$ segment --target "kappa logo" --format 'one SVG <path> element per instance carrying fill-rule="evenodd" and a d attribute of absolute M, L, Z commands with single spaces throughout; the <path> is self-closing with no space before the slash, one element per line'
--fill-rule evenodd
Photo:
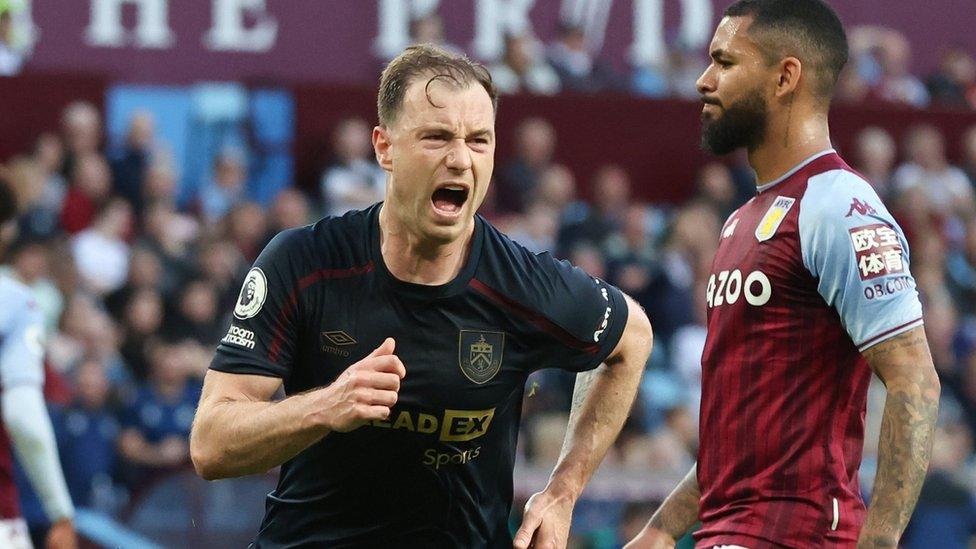
<path fill-rule="evenodd" d="M 245 320 L 253 317 L 259 313 L 267 297 L 267 280 L 264 273 L 260 268 L 254 267 L 247 274 L 234 310 L 234 316 L 240 320 Z"/>
<path fill-rule="evenodd" d="M 500 369 L 503 359 L 505 332 L 499 332 L 476 330 L 461 330 L 459 334 L 459 365 L 462 372 L 468 379 L 477 384 L 484 384 L 493 378 Z"/>
<path fill-rule="evenodd" d="M 846 216 L 847 218 L 851 217 L 855 212 L 860 215 L 876 215 L 877 211 L 868 203 L 857 198 L 854 198 L 850 206 L 850 208 Z"/>
<path fill-rule="evenodd" d="M 772 238 L 784 220 L 787 214 L 796 202 L 796 198 L 777 196 L 772 205 L 768 210 L 760 222 L 755 232 L 755 236 L 759 242 L 763 242 Z"/>

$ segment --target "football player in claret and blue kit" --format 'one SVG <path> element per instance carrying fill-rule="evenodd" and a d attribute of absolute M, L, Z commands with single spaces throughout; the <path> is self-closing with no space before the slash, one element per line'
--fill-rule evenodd
<path fill-rule="evenodd" d="M 708 329 L 702 363 L 702 400 L 698 462 L 628 548 L 669 548 L 699 520 L 703 526 L 695 535 L 698 548 L 895 548 L 911 514 L 927 470 L 941 390 L 923 330 L 922 310 L 909 265 L 909 247 L 900 228 L 870 185 L 831 148 L 827 118 L 832 92 L 849 53 L 845 33 L 837 16 L 823 0 L 740 0 L 727 9 L 710 46 L 711 63 L 697 83 L 703 102 L 703 146 L 718 155 L 745 148 L 758 178 L 757 194 L 725 221 L 707 287 Z M 876 478 L 869 507 L 862 501 L 858 476 L 863 446 L 867 388 L 873 370 L 887 387 Z"/>
<path fill-rule="evenodd" d="M 652 333 L 644 312 L 617 289 L 548 254 L 535 255 L 509 239 L 476 213 L 487 191 L 494 161 L 496 93 L 485 68 L 432 46 L 416 46 L 391 61 L 382 75 L 378 101 L 379 125 L 372 131 L 376 158 L 388 176 L 385 202 L 281 233 L 267 246 L 246 277 L 229 332 L 221 343 L 207 375 L 191 438 L 191 455 L 198 472 L 209 479 L 246 475 L 282 466 L 277 488 L 267 496 L 266 513 L 252 547 L 439 547 L 462 548 L 565 547 L 574 503 L 627 417 L 651 347 Z M 509 532 L 516 441 L 525 382 L 529 373 L 548 366 L 579 372 L 564 449 L 546 488 L 529 500 L 516 537 Z M 282 385 L 287 398 L 273 403 L 272 397 Z"/>

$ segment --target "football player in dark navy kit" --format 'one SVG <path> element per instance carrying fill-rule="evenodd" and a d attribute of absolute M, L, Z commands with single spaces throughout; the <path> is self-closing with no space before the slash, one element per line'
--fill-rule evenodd
<path fill-rule="evenodd" d="M 388 175 L 386 202 L 280 234 L 267 246 L 248 275 L 230 327 L 208 372 L 191 437 L 191 455 L 198 473 L 209 480 L 262 472 L 281 465 L 278 487 L 266 498 L 266 514 L 253 547 L 524 547 L 565 547 L 574 503 L 620 429 L 630 408 L 653 341 L 650 326 L 642 310 L 615 288 L 548 254 L 533 255 L 475 214 L 485 197 L 493 168 L 496 93 L 485 68 L 432 46 L 410 47 L 386 67 L 381 80 L 378 105 L 380 125 L 372 132 L 376 158 Z M 515 448 L 525 381 L 529 373 L 548 366 L 579 372 L 563 452 L 545 489 L 531 498 L 514 541 L 507 525 L 513 494 Z M 271 401 L 283 384 L 286 399 Z"/>

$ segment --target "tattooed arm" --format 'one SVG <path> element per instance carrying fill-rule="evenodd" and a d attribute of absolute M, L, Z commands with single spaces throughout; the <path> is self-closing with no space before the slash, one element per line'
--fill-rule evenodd
<path fill-rule="evenodd" d="M 697 480 L 697 465 L 690 471 L 655 512 L 643 530 L 627 545 L 625 549 L 662 549 L 673 548 L 677 540 L 684 536 L 698 520 L 699 502 L 701 496 Z"/>
<path fill-rule="evenodd" d="M 940 385 L 932 360 L 923 328 L 919 327 L 876 345 L 863 352 L 865 358 L 886 387 L 887 393 L 879 443 L 878 467 L 868 514 L 860 535 L 858 548 L 895 548 L 911 516 L 926 474 L 938 412 Z"/>
<path fill-rule="evenodd" d="M 515 547 L 524 548 L 531 546 L 537 548 L 565 547 L 568 537 L 572 510 L 584 487 L 616 437 L 629 414 L 652 344 L 652 333 L 650 323 L 638 304 L 627 297 L 628 317 L 623 334 L 616 348 L 603 365 L 596 369 L 577 376 L 568 428 L 560 456 L 547 485 L 543 491 L 532 496 L 526 506 L 523 523 L 515 537 Z"/>

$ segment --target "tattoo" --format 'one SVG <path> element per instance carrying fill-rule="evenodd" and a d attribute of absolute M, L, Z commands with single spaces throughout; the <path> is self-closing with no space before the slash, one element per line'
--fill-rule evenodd
<path fill-rule="evenodd" d="M 863 357 L 873 366 L 876 362 L 886 358 L 893 354 L 905 351 L 917 346 L 925 346 L 927 355 L 927 341 L 925 337 L 924 332 L 921 328 L 916 328 L 908 331 L 888 340 L 873 346 L 862 352 Z"/>
<path fill-rule="evenodd" d="M 697 481 L 697 466 L 690 471 L 654 514 L 650 520 L 649 525 L 670 535 L 676 540 L 684 536 L 698 520 L 699 502 L 701 496 Z"/>
<path fill-rule="evenodd" d="M 786 127 L 786 131 L 784 139 L 784 147 L 789 147 L 790 126 L 792 118 L 793 107 L 795 96 L 794 92 L 790 97 L 788 116 Z"/>
<path fill-rule="evenodd" d="M 888 389 L 879 442 L 879 462 L 871 503 L 859 547 L 895 547 L 910 518 L 926 475 L 938 413 L 940 391 L 938 378 L 934 371 L 923 329 L 917 328 L 866 350 L 864 354 Z"/>

